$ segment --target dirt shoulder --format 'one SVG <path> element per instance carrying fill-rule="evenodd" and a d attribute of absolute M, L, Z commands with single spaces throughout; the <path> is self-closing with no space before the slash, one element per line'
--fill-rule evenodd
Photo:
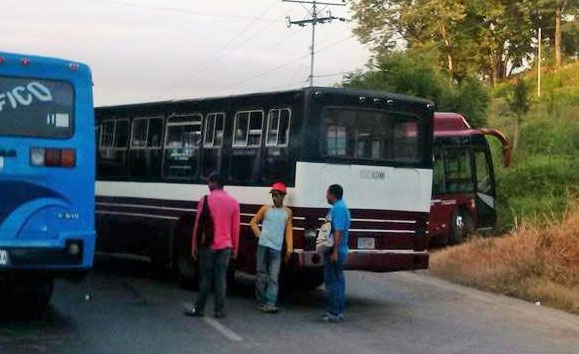
<path fill-rule="evenodd" d="M 544 228 L 522 228 L 510 234 L 493 238 L 473 238 L 469 242 L 432 253 L 430 260 L 430 272 L 435 276 L 461 284 L 492 292 L 516 297 L 567 311 L 579 315 L 579 209 L 567 215 L 563 222 Z"/>

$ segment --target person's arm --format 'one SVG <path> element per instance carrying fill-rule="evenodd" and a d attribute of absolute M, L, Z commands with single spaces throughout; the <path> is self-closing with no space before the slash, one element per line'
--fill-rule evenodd
<path fill-rule="evenodd" d="M 234 211 L 232 217 L 232 230 L 231 230 L 233 249 L 232 258 L 236 260 L 238 253 L 239 242 L 240 230 L 240 207 L 238 202 L 236 202 L 235 205 Z"/>
<path fill-rule="evenodd" d="M 347 216 L 344 210 L 340 209 L 332 209 L 332 224 L 334 232 L 333 233 L 334 243 L 330 259 L 333 263 L 338 261 L 338 254 L 341 241 L 342 237 L 342 232 L 347 230 L 346 229 Z"/>
<path fill-rule="evenodd" d="M 290 259 L 293 251 L 293 215 L 291 209 L 287 208 L 286 209 L 288 213 L 288 218 L 286 223 L 285 234 L 285 239 L 286 249 L 285 260 L 287 263 Z"/>
<path fill-rule="evenodd" d="M 203 208 L 205 197 L 202 197 L 198 203 L 196 213 L 192 237 L 192 243 L 191 248 L 192 254 L 191 254 L 193 258 L 197 259 L 197 251 L 198 253 L 197 244 L 197 234 L 199 223 L 200 215 Z"/>
<path fill-rule="evenodd" d="M 259 238 L 261 235 L 261 231 L 259 228 L 259 224 L 264 218 L 266 211 L 267 213 L 268 207 L 266 206 L 262 206 L 257 213 L 252 219 L 250 222 L 250 226 L 255 236 Z"/>

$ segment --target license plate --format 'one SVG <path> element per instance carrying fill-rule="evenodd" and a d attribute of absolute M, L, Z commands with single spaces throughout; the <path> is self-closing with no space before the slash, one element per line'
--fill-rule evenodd
<path fill-rule="evenodd" d="M 0 267 L 3 266 L 8 266 L 10 263 L 9 255 L 7 251 L 5 250 L 0 250 Z"/>
<path fill-rule="evenodd" d="M 357 242 L 358 249 L 375 249 L 375 239 L 373 238 L 359 238 L 358 237 Z"/>

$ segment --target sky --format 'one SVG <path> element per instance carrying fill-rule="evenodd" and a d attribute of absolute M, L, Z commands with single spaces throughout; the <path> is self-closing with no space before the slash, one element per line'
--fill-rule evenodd
<path fill-rule="evenodd" d="M 24 0 L 20 1 L 0 0 L 0 51 L 57 57 L 87 63 L 93 72 L 95 106 L 177 99 L 222 96 L 244 93 L 282 90 L 307 86 L 310 66 L 311 27 L 287 26 L 287 15 L 293 21 L 308 18 L 310 6 L 278 0 Z M 352 32 L 355 22 L 334 22 L 316 26 L 315 86 L 330 86 L 340 81 L 344 73 L 364 68 L 370 56 L 368 48 L 358 42 Z M 333 6 L 325 9 L 320 16 L 328 16 L 328 10 L 336 17 L 352 18 L 348 7 Z M 319 11 L 326 6 L 319 5 Z M 338 3 L 342 0 L 329 0 Z"/>

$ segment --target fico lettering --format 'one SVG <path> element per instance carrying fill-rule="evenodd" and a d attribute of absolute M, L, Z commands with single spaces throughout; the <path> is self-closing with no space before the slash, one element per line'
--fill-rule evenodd
<path fill-rule="evenodd" d="M 39 82 L 34 81 L 25 86 L 23 85 L 18 86 L 9 91 L 0 93 L 0 112 L 2 112 L 7 105 L 13 109 L 16 109 L 20 106 L 28 106 L 35 100 L 43 102 L 48 102 L 53 100 L 51 90 Z"/>

